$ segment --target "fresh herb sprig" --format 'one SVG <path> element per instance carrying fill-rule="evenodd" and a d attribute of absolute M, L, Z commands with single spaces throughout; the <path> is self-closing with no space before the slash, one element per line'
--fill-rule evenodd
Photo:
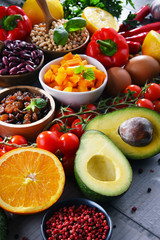
<path fill-rule="evenodd" d="M 95 74 L 92 68 L 87 68 L 87 69 L 82 65 L 79 66 L 75 68 L 74 69 L 74 73 L 77 74 L 81 74 L 82 73 L 84 79 L 91 81 L 95 79 Z"/>
<path fill-rule="evenodd" d="M 42 98 L 33 98 L 35 99 L 31 99 L 31 103 L 23 110 L 32 110 L 34 113 L 35 109 L 36 108 L 41 109 L 45 107 L 47 104 L 46 100 Z"/>
<path fill-rule="evenodd" d="M 61 45 L 64 46 L 67 42 L 69 36 L 69 32 L 72 32 L 80 30 L 84 28 L 87 24 L 86 20 L 80 17 L 76 17 L 74 18 L 73 18 L 69 20 L 65 23 L 63 25 L 59 26 L 54 29 L 53 39 L 54 41 L 57 45 Z"/>
<path fill-rule="evenodd" d="M 135 28 L 141 25 L 142 24 L 138 21 L 133 19 L 136 17 L 136 14 L 134 14 L 130 12 L 125 20 L 123 20 L 123 24 L 128 28 L 128 30 Z"/>

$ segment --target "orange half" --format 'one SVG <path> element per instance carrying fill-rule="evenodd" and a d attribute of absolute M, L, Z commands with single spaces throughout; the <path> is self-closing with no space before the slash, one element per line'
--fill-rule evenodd
<path fill-rule="evenodd" d="M 57 157 L 53 154 L 45 150 L 38 148 L 32 148 L 28 147 L 26 148 L 19 148 L 11 151 L 3 155 L 0 159 L 0 207 L 8 211 L 13 213 L 28 214 L 34 213 L 42 211 L 46 209 L 52 205 L 58 200 L 62 193 L 64 188 L 65 180 L 65 176 L 63 168 L 61 163 Z"/>

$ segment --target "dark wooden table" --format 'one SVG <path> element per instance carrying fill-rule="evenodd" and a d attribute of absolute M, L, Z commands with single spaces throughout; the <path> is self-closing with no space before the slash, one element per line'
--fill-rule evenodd
<path fill-rule="evenodd" d="M 128 191 L 123 195 L 102 205 L 107 211 L 110 215 L 113 223 L 113 232 L 111 240 L 156 240 L 160 239 L 160 162 L 158 161 L 160 158 L 160 153 L 158 155 L 149 159 L 143 160 L 138 161 L 138 160 L 130 162 L 133 169 L 133 181 Z M 41 221 L 45 211 L 39 214 L 23 216 L 11 214 L 8 215 L 9 219 L 9 229 L 8 240 L 12 240 L 16 239 L 21 240 L 25 237 L 29 240 L 42 240 L 40 229 Z M 74 178 L 72 179 L 67 179 L 64 191 L 59 201 L 65 199 L 76 197 L 84 197 L 80 191 L 76 183 Z M 122 15 L 122 19 L 125 19 L 129 12 L 130 11 L 134 12 L 135 10 L 129 5 L 126 6 L 124 2 L 124 6 Z M 137 0 L 133 0 L 136 10 L 145 4 L 151 3 L 151 1 L 143 0 L 139 1 Z M 14 1 L 0 0 L 5 5 L 12 4 L 10 3 Z M 134 212 L 132 210 L 133 206 L 138 209 Z"/>

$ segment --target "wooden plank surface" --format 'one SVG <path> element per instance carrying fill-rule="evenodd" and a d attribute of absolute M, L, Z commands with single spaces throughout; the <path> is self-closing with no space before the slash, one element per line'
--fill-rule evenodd
<path fill-rule="evenodd" d="M 123 195 L 107 203 L 100 203 L 108 212 L 110 215 L 114 225 L 113 232 L 111 240 L 155 240 L 160 239 L 160 165 L 158 161 L 160 158 L 160 154 L 149 159 L 138 161 L 130 161 L 133 171 L 133 181 L 128 191 Z M 45 212 L 46 211 L 34 215 L 22 216 L 14 214 L 8 214 L 9 224 L 9 232 L 7 240 L 12 240 L 16 239 L 21 240 L 25 237 L 29 240 L 42 240 L 40 229 L 42 218 Z M 67 179 L 64 191 L 59 201 L 70 198 L 79 197 L 84 197 L 80 191 L 76 183 L 74 178 L 70 179 Z M 143 0 L 139 1 L 137 0 L 133 0 L 135 5 L 135 9 L 139 9 L 142 6 L 146 4 L 151 3 L 151 1 Z M 130 5 L 126 6 L 124 0 L 124 7 L 122 17 L 123 20 L 128 15 L 129 11 L 135 11 Z M 0 3 L 5 5 L 9 4 L 14 1 L 1 0 Z M 132 212 L 132 208 L 134 206 L 138 209 L 134 212 Z M 147 192 L 150 187 L 151 191 Z"/>

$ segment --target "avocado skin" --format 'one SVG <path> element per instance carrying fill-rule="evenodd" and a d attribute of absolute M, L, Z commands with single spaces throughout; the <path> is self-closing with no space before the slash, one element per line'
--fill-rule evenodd
<path fill-rule="evenodd" d="M 4 210 L 1 208 L 0 209 L 0 240 L 6 240 L 7 238 L 7 232 L 8 226 L 7 217 Z"/>
<path fill-rule="evenodd" d="M 125 194 L 125 193 L 129 188 L 131 186 L 129 186 L 127 190 L 123 193 L 119 195 L 113 196 L 107 196 L 97 193 L 94 191 L 90 189 L 84 184 L 75 170 L 74 169 L 75 178 L 79 187 L 81 191 L 84 195 L 86 197 L 94 201 L 103 202 L 101 203 L 109 202 L 112 198 L 112 200 L 115 199 L 121 195 L 121 196 Z M 133 175 L 132 176 L 133 178 Z"/>
<path fill-rule="evenodd" d="M 97 201 L 105 202 L 109 200 L 111 198 L 103 195 L 101 195 L 90 189 L 83 183 L 76 171 L 75 169 L 74 171 L 75 177 L 78 185 L 84 195 L 88 198 L 92 200 Z"/>
<path fill-rule="evenodd" d="M 160 120 L 160 114 L 150 109 L 141 107 L 129 107 L 118 110 L 98 116 L 91 120 L 87 125 L 85 129 L 85 131 L 90 130 L 97 130 L 102 132 L 108 136 L 123 153 L 128 159 L 139 160 L 149 158 L 159 153 L 160 153 Z M 137 116 L 146 118 L 150 121 L 153 126 L 154 131 L 153 136 L 151 143 L 145 146 L 139 147 L 132 146 L 124 142 L 120 137 L 118 133 L 118 128 L 121 124 L 123 122 L 128 119 L 133 117 L 137 117 Z"/>

